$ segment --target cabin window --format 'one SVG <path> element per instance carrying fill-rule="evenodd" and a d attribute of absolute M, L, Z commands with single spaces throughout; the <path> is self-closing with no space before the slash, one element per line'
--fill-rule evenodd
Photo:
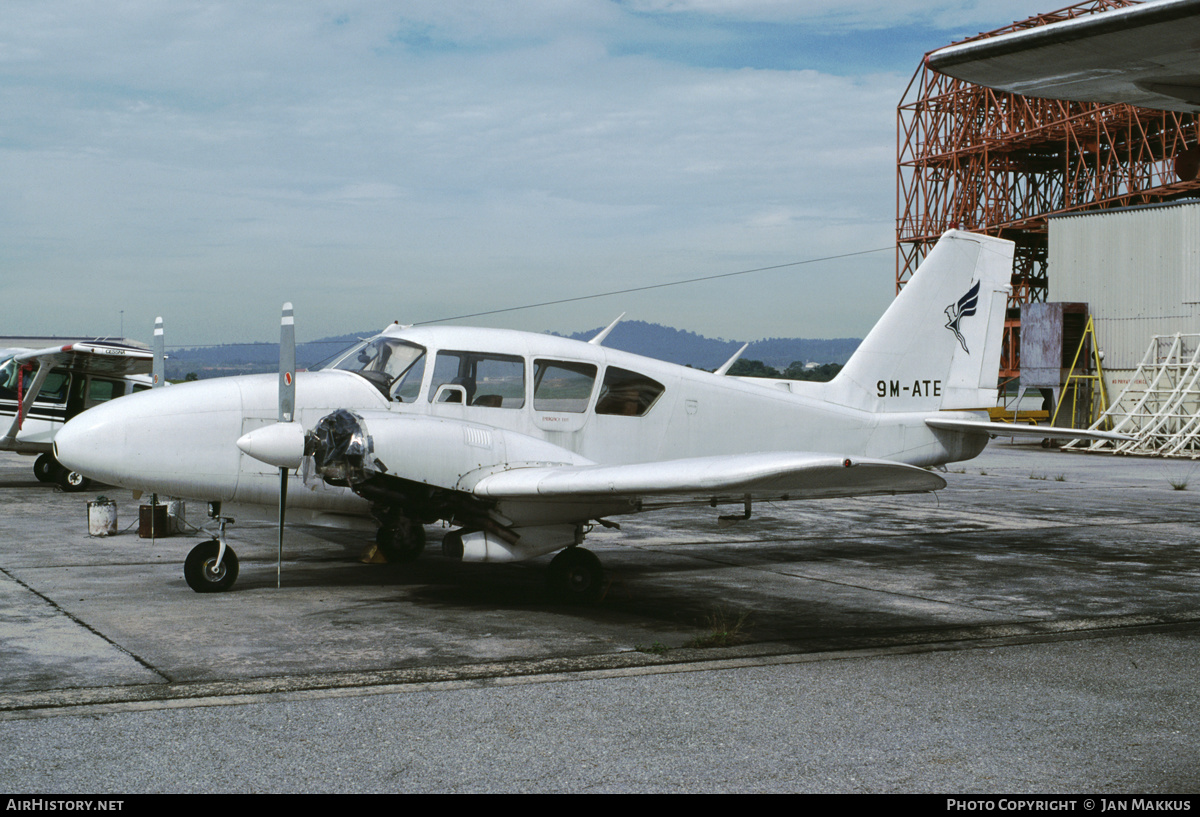
<path fill-rule="evenodd" d="M 665 390 L 663 385 L 641 374 L 615 367 L 610 367 L 606 370 L 600 396 L 596 406 L 596 414 L 628 416 L 643 416 L 649 411 Z"/>
<path fill-rule="evenodd" d="M 417 398 L 424 372 L 425 349 L 418 345 L 392 338 L 379 337 L 350 352 L 334 364 L 333 368 L 356 372 L 374 385 L 385 395 L 400 402 L 411 402 Z"/>
<path fill-rule="evenodd" d="M 586 410 L 596 378 L 598 369 L 595 365 L 575 362 L 534 360 L 534 409 L 538 411 L 582 413 Z"/>
<path fill-rule="evenodd" d="M 439 351 L 436 356 L 429 396 L 430 402 L 462 403 L 477 407 L 514 409 L 523 407 L 525 402 L 525 378 L 524 359 L 520 357 L 461 351 Z"/>
<path fill-rule="evenodd" d="M 35 402 L 65 403 L 70 379 L 69 374 L 63 370 L 51 370 L 44 382 Z M 0 365 L 0 397 L 16 401 L 17 395 L 18 375 L 15 360 L 11 358 Z M 23 388 L 27 392 L 37 373 L 37 366 L 35 365 L 22 376 Z"/>
<path fill-rule="evenodd" d="M 0 398 L 12 400 L 16 400 L 16 364 L 12 357 L 0 363 Z"/>
<path fill-rule="evenodd" d="M 37 402 L 66 403 L 68 391 L 70 383 L 70 376 L 66 371 L 58 370 L 52 370 L 46 378 L 36 399 Z M 26 379 L 26 388 L 28 388 L 36 371 Z"/>
<path fill-rule="evenodd" d="M 92 377 L 89 382 L 85 404 L 87 408 L 124 395 L 124 382 L 97 378 Z"/>

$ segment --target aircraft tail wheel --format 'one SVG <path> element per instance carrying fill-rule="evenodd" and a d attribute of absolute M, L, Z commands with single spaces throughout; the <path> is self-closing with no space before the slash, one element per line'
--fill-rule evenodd
<path fill-rule="evenodd" d="M 44 483 L 49 483 L 56 482 L 57 472 L 61 467 L 51 453 L 46 453 L 39 456 L 35 461 L 33 468 L 34 474 L 37 480 Z"/>
<path fill-rule="evenodd" d="M 185 580 L 194 591 L 200 593 L 228 591 L 237 579 L 239 569 L 238 560 L 233 550 L 227 546 L 220 566 L 216 565 L 219 545 L 216 540 L 207 540 L 194 547 L 185 560 L 184 569 Z"/>
<path fill-rule="evenodd" d="M 57 481 L 60 488 L 65 492 L 80 492 L 85 491 L 91 486 L 91 480 L 78 472 L 68 470 L 60 466 Z"/>
<path fill-rule="evenodd" d="M 604 571 L 599 559 L 590 551 L 580 547 L 570 547 L 556 555 L 549 566 L 547 578 L 550 592 L 563 601 L 577 603 L 593 603 L 600 600 L 604 593 Z"/>
<path fill-rule="evenodd" d="M 410 520 L 402 519 L 395 525 L 384 525 L 377 530 L 376 545 L 390 563 L 412 562 L 418 558 L 424 550 L 426 542 L 424 526 Z"/>

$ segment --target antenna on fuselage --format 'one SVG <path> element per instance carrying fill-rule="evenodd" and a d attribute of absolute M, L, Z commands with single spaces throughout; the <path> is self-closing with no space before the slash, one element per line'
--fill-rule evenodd
<path fill-rule="evenodd" d="M 750 343 L 745 343 L 739 350 L 720 367 L 714 371 L 715 374 L 720 375 L 726 375 L 728 371 L 732 366 L 740 357 L 748 347 Z"/>
<path fill-rule="evenodd" d="M 589 344 L 596 345 L 602 345 L 603 341 L 622 319 L 627 314 L 623 312 L 613 321 L 596 335 L 588 341 Z"/>

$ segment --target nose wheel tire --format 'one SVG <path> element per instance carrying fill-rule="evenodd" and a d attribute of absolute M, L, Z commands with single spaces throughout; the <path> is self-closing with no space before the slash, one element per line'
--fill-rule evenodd
<path fill-rule="evenodd" d="M 216 562 L 220 543 L 213 540 L 208 540 L 195 546 L 185 560 L 184 575 L 188 585 L 197 593 L 222 592 L 229 590 L 236 581 L 239 570 L 238 560 L 233 550 L 227 546 L 219 567 Z"/>
<path fill-rule="evenodd" d="M 580 547 L 571 547 L 557 554 L 550 563 L 547 576 L 548 586 L 552 595 L 562 601 L 572 603 L 595 603 L 604 596 L 604 571 L 599 559 L 590 551 Z"/>
<path fill-rule="evenodd" d="M 68 470 L 60 466 L 59 472 L 57 478 L 57 482 L 60 488 L 65 492 L 73 493 L 85 491 L 91 486 L 91 480 L 80 473 Z"/>

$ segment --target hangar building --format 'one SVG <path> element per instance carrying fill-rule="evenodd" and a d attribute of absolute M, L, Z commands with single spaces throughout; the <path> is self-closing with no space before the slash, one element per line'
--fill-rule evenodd
<path fill-rule="evenodd" d="M 1152 341 L 1163 347 L 1154 366 L 1173 366 L 1170 378 L 1187 377 L 1186 362 L 1200 339 L 1200 202 L 1200 131 L 1195 114 L 1137 107 L 1028 97 L 980 86 L 931 70 L 926 54 L 898 106 L 896 288 L 900 290 L 944 230 L 957 227 L 1014 240 L 1016 253 L 1000 374 L 1003 392 L 1021 394 L 1022 306 L 1062 302 L 1061 312 L 1080 308 L 1092 318 L 1094 345 L 1102 351 L 1106 401 L 1127 406 L 1141 398 L 1124 388 L 1149 375 L 1138 373 Z M 969 38 L 968 42 L 1138 5 L 1134 0 L 1090 0 Z M 1096 361 L 1080 330 L 1063 333 L 1061 386 L 1077 373 L 1069 368 L 1081 348 L 1079 366 L 1094 369 Z M 1170 337 L 1189 334 L 1173 353 L 1170 342 L 1154 342 L 1154 336 Z M 1177 414 L 1188 405 L 1195 420 L 1195 404 L 1175 399 L 1171 411 Z M 1200 444 L 1184 451 L 1183 456 L 1200 456 Z M 1188 425 L 1186 416 L 1173 425 Z"/>

